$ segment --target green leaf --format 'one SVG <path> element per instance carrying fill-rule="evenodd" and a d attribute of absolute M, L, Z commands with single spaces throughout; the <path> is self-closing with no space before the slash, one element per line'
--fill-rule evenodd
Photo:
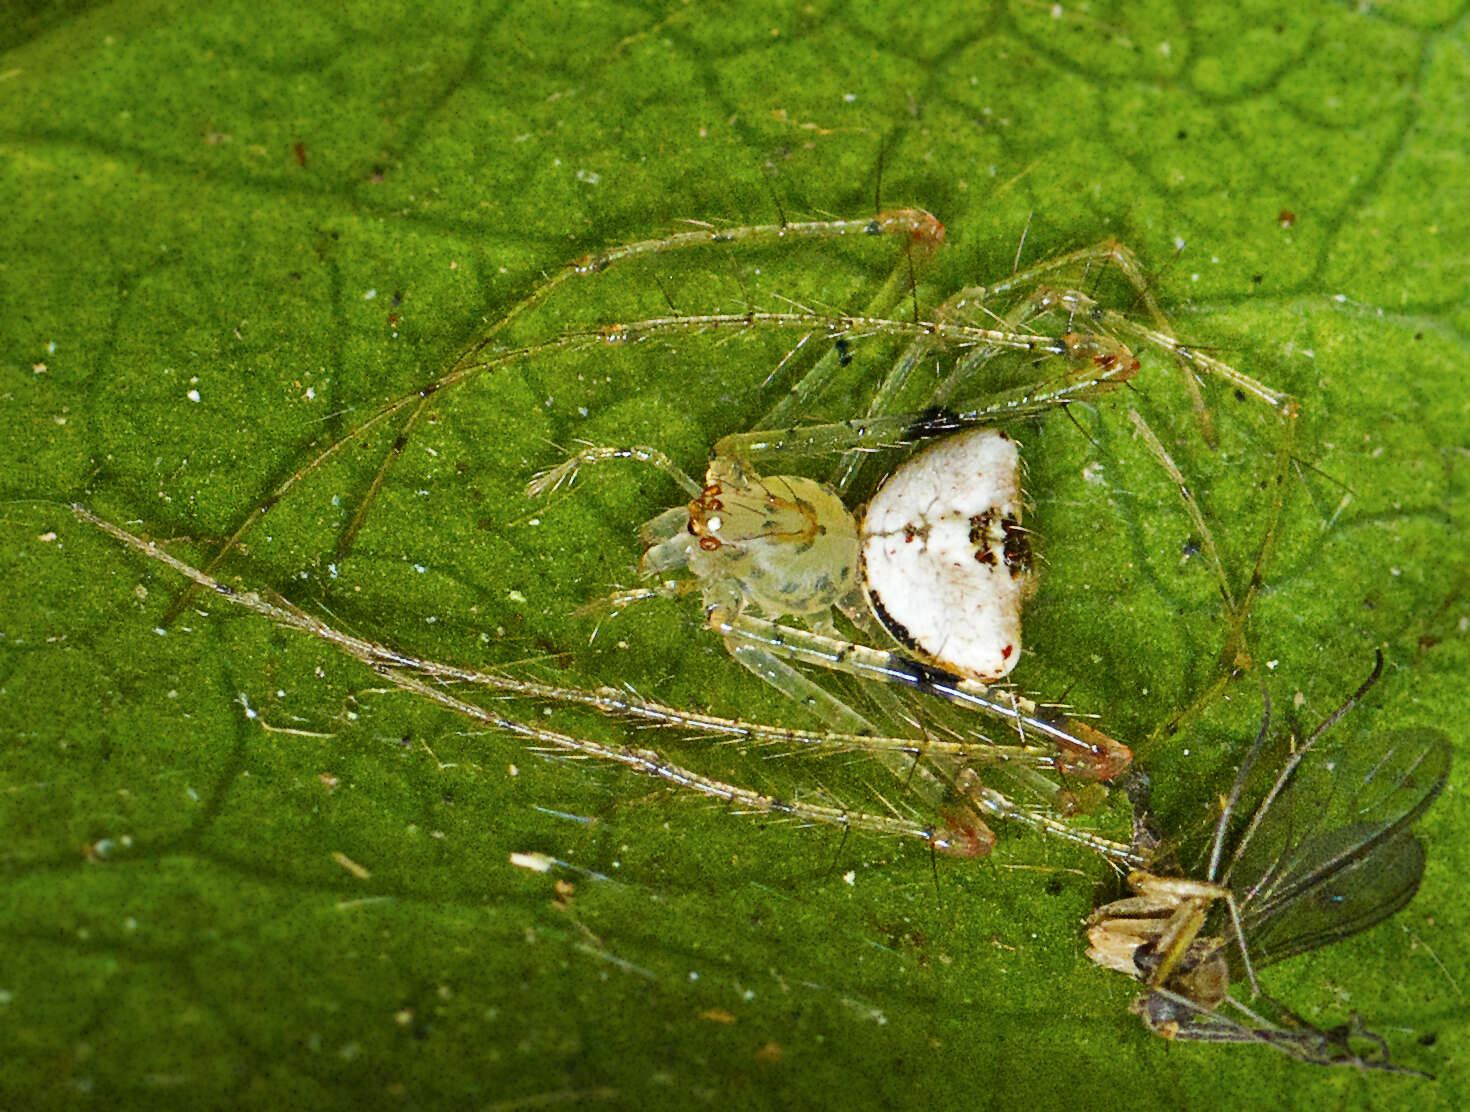
<path fill-rule="evenodd" d="M 1369 934 L 1267 971 L 1271 991 L 1322 1024 L 1358 1011 L 1433 1082 L 1306 1068 L 1261 1049 L 1163 1044 L 1126 1013 L 1131 986 L 1085 961 L 1079 922 L 1117 883 L 1098 860 L 1007 831 L 992 862 L 932 861 L 925 849 L 732 816 L 626 772 L 538 755 L 399 694 L 327 648 L 215 603 L 157 631 L 179 581 L 70 518 L 76 500 L 202 561 L 274 485 L 380 405 L 438 377 L 463 348 L 572 256 L 685 227 L 872 214 L 874 197 L 935 212 L 950 240 L 918 286 L 923 302 L 1009 274 L 1024 230 L 1024 262 L 1116 237 L 1136 249 L 1179 333 L 1302 403 L 1282 524 L 1249 630 L 1256 667 L 1182 739 L 1141 742 L 1210 683 L 1223 632 L 1215 585 L 1173 487 L 1134 438 L 1124 412 L 1140 407 L 1191 480 L 1238 587 L 1259 547 L 1276 438 L 1270 413 L 1211 386 L 1221 446 L 1206 448 L 1169 360 L 1147 351 L 1133 394 L 1023 429 L 1045 569 L 1017 682 L 1092 711 L 1137 747 L 1176 828 L 1199 824 L 1258 722 L 1264 682 L 1279 721 L 1316 722 L 1358 684 L 1381 645 L 1388 675 L 1344 724 L 1363 744 L 1399 725 L 1440 726 L 1461 746 L 1467 711 L 1467 209 L 1470 55 L 1462 10 L 1451 5 L 730 5 L 331 7 L 255 3 L 76 7 L 24 18 L 5 37 L 0 175 L 5 524 L 0 629 L 3 859 L 0 1105 L 63 1107 L 461 1106 L 508 1101 L 849 1106 L 1212 1107 L 1250 1091 L 1264 1105 L 1461 1107 L 1467 1099 L 1463 772 L 1422 824 L 1430 868 L 1411 908 Z M 443 659 L 497 664 L 759 718 L 792 717 L 698 628 L 697 606 L 657 602 L 601 623 L 572 611 L 635 579 L 638 524 L 679 497 L 658 474 L 610 465 L 540 505 L 523 500 L 524 482 L 578 440 L 654 443 L 696 472 L 711 441 L 758 419 L 789 336 L 687 337 L 527 360 L 443 395 L 410 441 L 346 560 L 332 546 L 395 433 L 386 425 L 312 476 L 268 515 L 223 572 L 280 593 L 355 632 Z M 895 259 L 886 242 L 682 253 L 570 282 L 513 330 L 524 341 L 583 323 L 747 305 L 859 308 Z M 862 764 L 682 748 L 706 772 L 787 793 L 823 789 L 869 806 L 903 789 Z M 555 708 L 550 724 L 624 738 L 606 724 Z M 562 862 L 547 875 L 514 866 L 509 855 L 536 852 Z M 853 370 L 881 367 L 887 348 L 863 343 Z"/>

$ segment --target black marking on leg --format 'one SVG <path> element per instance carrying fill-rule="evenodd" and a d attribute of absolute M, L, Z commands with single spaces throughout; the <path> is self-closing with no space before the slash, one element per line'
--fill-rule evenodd
<path fill-rule="evenodd" d="M 945 435 L 958 429 L 965 427 L 965 422 L 954 411 L 942 406 L 932 406 L 921 412 L 905 432 L 905 439 L 916 442 Z"/>
<path fill-rule="evenodd" d="M 920 692 L 944 695 L 952 691 L 963 682 L 962 678 L 944 669 L 919 660 L 890 654 L 889 668 L 891 673 L 902 682 L 909 684 Z"/>

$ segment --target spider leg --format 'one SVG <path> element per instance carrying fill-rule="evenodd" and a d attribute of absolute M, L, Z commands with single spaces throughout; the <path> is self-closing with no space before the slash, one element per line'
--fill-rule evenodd
<path fill-rule="evenodd" d="M 1022 735 L 1043 739 L 1057 748 L 1062 769 L 1080 778 L 1110 779 L 1125 770 L 1132 756 L 1126 746 L 1083 724 L 1061 717 L 1047 717 L 1034 701 L 1010 691 L 954 675 L 893 652 L 808 631 L 716 605 L 707 610 L 707 624 L 720 636 L 751 642 L 792 661 L 930 693 L 1005 721 Z"/>
<path fill-rule="evenodd" d="M 710 226 L 615 246 L 571 260 L 556 273 L 536 284 L 528 295 L 515 304 L 454 360 L 450 373 L 475 365 L 478 356 L 518 319 L 548 299 L 557 289 L 572 279 L 597 275 L 625 261 L 701 247 L 771 244 L 783 241 L 835 239 L 862 236 L 894 236 L 904 243 L 903 253 L 880 294 L 873 299 L 868 316 L 882 316 L 896 303 L 893 294 L 901 274 L 912 274 L 912 259 L 927 263 L 944 239 L 945 229 L 931 214 L 917 209 L 894 209 L 866 219 L 785 222 L 721 228 Z M 377 495 L 431 402 L 431 395 L 423 395 L 405 419 L 338 541 L 337 560 L 346 558 Z"/>
<path fill-rule="evenodd" d="M 1081 845 L 1116 863 L 1133 866 L 1142 863 L 1131 847 L 1102 837 L 1036 809 L 1021 806 L 983 782 L 969 765 L 942 760 L 935 765 L 950 774 L 941 779 L 925 764 L 916 764 L 899 753 L 878 754 L 893 772 L 910 783 L 921 797 L 939 807 L 946 816 L 946 825 L 979 840 L 978 852 L 987 852 L 995 837 L 978 815 L 986 815 L 1024 824 L 1051 837 Z M 721 618 L 719 607 L 711 609 L 710 627 L 725 635 L 732 656 L 755 674 L 820 715 L 829 712 L 861 722 L 862 718 L 807 676 L 784 662 L 792 643 L 786 636 L 793 633 L 799 642 L 805 632 L 759 619 Z M 764 631 L 781 630 L 779 636 L 747 637 L 740 626 Z M 807 663 L 815 662 L 807 652 L 789 651 L 790 658 Z M 812 643 L 844 644 L 835 639 L 809 633 Z M 859 646 L 852 646 L 876 657 L 892 655 Z M 833 668 L 876 679 L 861 669 Z M 1028 702 L 1012 696 L 1012 707 Z M 964 806 L 956 811 L 956 799 Z"/>
<path fill-rule="evenodd" d="M 1265 573 L 1274 552 L 1282 515 L 1297 426 L 1294 409 L 1284 414 L 1270 472 L 1262 484 L 1266 501 L 1265 523 L 1250 571 L 1241 587 L 1233 589 L 1213 534 L 1184 475 L 1144 418 L 1135 410 L 1129 410 L 1129 418 L 1140 437 L 1176 487 L 1218 583 L 1226 617 L 1226 627 L 1212 680 L 1189 704 L 1169 717 L 1152 732 L 1150 742 L 1173 736 L 1206 710 L 1221 695 L 1235 673 L 1250 667 L 1252 660 L 1246 629 L 1254 604 L 1265 584 Z"/>
<path fill-rule="evenodd" d="M 1025 268 L 984 290 L 984 296 L 989 297 L 1034 285 L 1047 276 L 1081 269 L 1086 272 L 1096 265 L 1114 268 L 1125 279 L 1153 323 L 1153 333 L 1167 341 L 1162 345 L 1173 351 L 1179 364 L 1196 418 L 1207 443 L 1213 446 L 1215 439 L 1212 419 L 1196 376 L 1180 352 L 1172 327 L 1154 295 L 1151 283 L 1133 250 L 1112 237 L 1088 247 L 1065 253 Z"/>
<path fill-rule="evenodd" d="M 537 498 L 574 481 L 581 468 L 586 465 L 614 460 L 630 460 L 652 466 L 668 475 L 691 497 L 698 497 L 704 488 L 675 464 L 669 456 L 657 448 L 645 446 L 612 447 L 607 446 L 589 446 L 555 466 L 535 475 L 526 488 L 526 497 Z"/>
<path fill-rule="evenodd" d="M 886 414 L 840 422 L 731 434 L 715 442 L 714 455 L 753 461 L 783 456 L 799 457 L 850 451 L 865 451 L 907 444 L 970 427 L 1002 423 L 1035 415 L 1058 405 L 1095 398 L 1117 388 L 1131 377 L 1137 365 L 1126 348 L 1109 344 L 1104 337 L 1074 336 L 1071 341 L 1080 361 L 1075 371 L 998 394 L 985 405 L 959 413 L 935 412 Z"/>
<path fill-rule="evenodd" d="M 606 743 L 556 731 L 538 723 L 521 721 L 457 696 L 444 686 L 445 681 L 471 683 L 507 695 L 588 706 L 604 713 L 737 738 L 788 743 L 825 742 L 828 735 L 690 713 L 609 688 L 592 690 L 543 684 L 429 661 L 341 631 L 273 594 L 235 588 L 173 556 L 156 544 L 74 505 L 74 514 L 149 559 L 165 565 L 208 592 L 280 625 L 319 639 L 361 663 L 400 688 L 529 745 L 569 755 L 609 761 L 680 788 L 724 802 L 734 810 L 879 834 L 921 839 L 939 851 L 958 856 L 975 856 L 979 851 L 969 831 L 942 830 L 895 814 L 878 814 L 772 796 L 681 767 L 654 750 Z M 910 744 L 906 739 L 894 745 L 894 754 L 908 752 Z"/>
<path fill-rule="evenodd" d="M 908 345 L 880 382 L 868 405 L 868 416 L 883 415 L 893 410 L 916 369 L 941 348 L 935 337 L 919 336 Z M 935 411 L 948 405 L 962 385 L 968 382 L 978 368 L 1005 349 L 996 345 L 981 343 L 962 353 L 949 376 L 928 397 L 927 408 Z M 981 287 L 971 287 L 960 291 L 939 305 L 933 315 L 936 320 L 968 320 L 970 316 L 962 311 L 973 302 L 987 295 Z M 1006 333 L 1022 334 L 1028 331 L 1028 321 L 1046 310 L 1027 301 L 1005 316 L 993 320 Z M 863 462 L 862 452 L 849 449 L 832 475 L 831 484 L 844 492 L 850 486 Z M 1064 404 L 1067 399 L 1058 399 L 1054 404 Z"/>
<path fill-rule="evenodd" d="M 1292 396 L 1267 385 L 1196 347 L 1180 342 L 1169 329 L 1151 328 L 1116 310 L 1100 305 L 1088 295 L 1075 290 L 1042 288 L 1033 296 L 1050 300 L 1058 307 L 1066 309 L 1073 317 L 1085 320 L 1107 333 L 1156 346 L 1171 353 L 1181 364 L 1215 376 L 1246 395 L 1264 403 L 1288 419 L 1295 416 L 1298 405 Z"/>
<path fill-rule="evenodd" d="M 836 729 L 855 734 L 878 732 L 865 718 L 811 678 L 789 664 L 767 646 L 726 637 L 726 646 L 733 659 L 759 678 Z M 970 810 L 954 815 L 952 793 L 924 762 L 917 761 L 913 754 L 887 749 L 874 754 L 896 777 L 905 782 L 926 803 L 941 809 L 948 804 L 952 811 L 947 821 L 960 827 L 978 842 L 979 852 L 988 852 L 995 839 L 982 820 Z"/>
<path fill-rule="evenodd" d="M 915 274 L 930 260 L 943 240 L 944 229 L 933 220 L 933 227 L 927 227 L 921 222 L 913 222 L 908 244 L 883 284 L 870 301 L 863 315 L 871 317 L 887 317 L 911 289 Z M 827 388 L 847 361 L 845 353 L 839 346 L 828 349 L 755 424 L 755 428 L 772 428 L 791 423 L 805 412 L 810 403 Z"/>
<path fill-rule="evenodd" d="M 569 335 L 510 351 L 486 354 L 513 323 L 550 298 L 562 286 L 575 279 L 599 274 L 622 262 L 702 247 L 772 244 L 791 241 L 893 236 L 903 245 L 902 273 L 912 273 L 913 259 L 922 265 L 944 241 L 945 226 L 932 215 L 920 209 L 898 208 L 860 219 L 837 219 L 757 224 L 723 228 L 707 226 L 619 245 L 576 258 L 542 280 L 460 352 L 437 379 L 414 392 L 384 404 L 339 439 L 318 450 L 255 505 L 208 564 L 210 570 L 218 567 L 270 510 L 298 484 L 370 430 L 409 410 L 338 540 L 337 559 L 347 556 L 390 472 L 440 391 L 484 372 L 494 370 L 541 351 L 568 347 Z M 174 602 L 162 624 L 168 627 L 194 596 L 192 584 Z M 819 317 L 813 314 L 812 329 L 821 328 Z"/>

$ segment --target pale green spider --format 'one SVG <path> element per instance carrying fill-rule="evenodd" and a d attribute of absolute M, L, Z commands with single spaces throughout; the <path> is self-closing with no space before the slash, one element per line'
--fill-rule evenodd
<path fill-rule="evenodd" d="M 864 457 L 875 449 L 935 439 L 943 434 L 1029 417 L 1071 402 L 1092 400 L 1126 382 L 1138 365 L 1128 344 L 1149 344 L 1168 350 L 1184 368 L 1196 411 L 1209 424 L 1194 372 L 1211 374 L 1291 418 L 1291 399 L 1173 337 L 1132 253 L 1112 240 L 1026 268 L 989 287 L 967 287 L 943 301 L 927 318 L 902 319 L 894 312 L 918 271 L 944 241 L 943 227 L 929 213 L 901 208 L 867 220 L 830 220 L 698 230 L 617 247 L 572 262 L 499 319 L 437 379 L 377 409 L 341 438 L 323 447 L 265 496 L 203 570 L 206 576 L 294 487 L 370 430 L 406 413 L 399 435 L 341 536 L 339 555 L 349 550 L 374 496 L 430 403 L 479 374 L 542 356 L 693 334 L 783 332 L 833 341 L 752 431 L 720 439 L 704 483 L 695 482 L 659 450 L 643 447 L 588 450 L 542 476 L 534 489 L 551 490 L 588 461 L 633 457 L 660 467 L 682 485 L 694 502 L 661 515 L 645 526 L 645 569 L 656 576 L 687 566 L 704 599 L 706 621 L 741 663 L 813 711 L 834 738 L 891 734 L 801 669 L 804 665 L 906 686 L 1000 718 L 1018 735 L 1016 746 L 991 745 L 970 725 L 942 725 L 960 737 L 960 756 L 941 754 L 922 733 L 907 748 L 870 747 L 931 806 L 958 811 L 947 821 L 963 835 L 945 841 L 980 853 L 994 841 L 978 812 L 975 763 L 1001 763 L 1004 774 L 1066 811 L 1075 803 L 1044 771 L 1050 767 L 1081 778 L 1107 779 L 1127 765 L 1130 750 L 1087 723 L 992 684 L 1014 665 L 1019 644 L 1018 615 L 1027 572 L 1018 486 L 993 516 L 984 508 L 970 515 L 982 542 L 971 554 L 1003 568 L 983 590 L 1014 589 L 991 640 L 1005 663 L 949 653 L 950 637 L 914 633 L 915 620 L 898 612 L 913 593 L 901 578 L 878 587 L 853 539 L 863 540 L 845 500 Z M 889 236 L 903 245 L 899 265 L 862 314 L 835 314 L 804 309 L 678 314 L 603 322 L 500 352 L 491 347 L 498 336 L 568 282 L 631 261 L 699 247 L 749 245 Z M 908 344 L 867 399 L 868 416 L 834 424 L 791 426 L 840 373 L 861 337 L 889 337 Z M 1145 325 L 1079 291 L 1043 283 L 1097 266 L 1121 272 L 1150 319 Z M 979 375 L 1003 352 L 1064 363 L 1064 370 L 986 393 L 983 404 L 964 405 Z M 760 476 L 765 461 L 841 453 L 829 485 L 799 475 Z M 901 723 L 914 716 L 882 683 L 864 685 L 883 719 Z M 1257 580 L 1237 600 L 1216 562 L 1236 638 Z M 919 388 L 914 372 L 942 359 L 947 367 L 934 388 Z M 868 644 L 838 634 L 833 609 L 847 616 Z M 617 604 L 681 589 L 660 586 L 621 594 Z M 999 316 L 987 306 L 1029 288 L 1031 292 Z M 768 531 L 759 555 L 732 538 Z M 1191 498 L 1185 502 L 1208 545 L 1209 535 Z M 807 628 L 778 622 L 786 613 L 803 617 Z M 1056 751 L 1050 759 L 1036 757 L 1038 743 Z"/>

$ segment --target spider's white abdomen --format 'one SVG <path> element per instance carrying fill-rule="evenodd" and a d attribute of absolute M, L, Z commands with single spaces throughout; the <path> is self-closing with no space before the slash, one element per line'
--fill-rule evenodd
<path fill-rule="evenodd" d="M 1027 535 L 1021 526 L 1022 501 L 1017 444 L 1003 432 L 979 427 L 948 437 L 907 460 L 881 485 L 868 506 L 860 534 L 864 584 L 874 614 L 898 641 L 920 656 L 961 675 L 987 682 L 1008 674 L 1020 658 L 1020 613 L 1029 577 L 1030 553 Z"/>

